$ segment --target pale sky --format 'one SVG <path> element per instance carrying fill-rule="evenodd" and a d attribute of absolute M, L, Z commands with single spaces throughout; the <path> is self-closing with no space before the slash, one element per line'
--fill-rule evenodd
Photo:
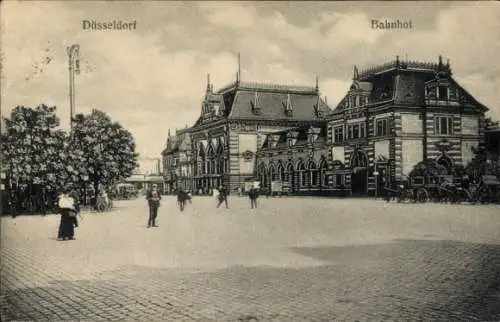
<path fill-rule="evenodd" d="M 64 128 L 68 128 L 69 116 L 67 46 L 77 43 L 81 46 L 81 74 L 76 77 L 76 113 L 88 113 L 93 107 L 104 111 L 133 133 L 138 151 L 143 157 L 158 157 L 165 145 L 168 129 L 182 128 L 195 122 L 200 113 L 206 82 L 206 74 L 210 73 L 215 89 L 232 82 L 237 69 L 237 52 L 241 53 L 242 80 L 314 86 L 317 74 L 322 95 L 327 97 L 332 109 L 344 95 L 351 83 L 353 64 L 363 68 L 393 60 L 397 54 L 403 59 L 437 62 L 439 53 L 450 59 L 455 79 L 481 102 L 490 108 L 490 116 L 500 120 L 500 2 L 459 3 L 327 2 L 210 2 L 194 3 L 145 1 L 141 3 L 110 2 L 46 1 L 23 2 L 3 1 L 1 13 L 1 46 L 3 61 L 1 96 L 2 115 L 7 115 L 15 105 L 33 106 L 43 103 L 56 106 Z M 81 24 L 83 19 L 101 21 L 137 21 L 137 29 L 132 31 L 84 31 Z M 371 29 L 371 19 L 412 20 L 414 30 L 386 31 Z"/>

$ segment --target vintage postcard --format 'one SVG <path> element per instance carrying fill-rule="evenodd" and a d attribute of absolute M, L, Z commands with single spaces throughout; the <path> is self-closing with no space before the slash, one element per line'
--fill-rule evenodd
<path fill-rule="evenodd" d="M 1 14 L 0 217 L 1 223 L 0 317 L 2 321 L 68 320 L 199 321 L 500 321 L 500 2 L 290 1 L 199 2 L 151 1 L 2 1 Z"/>

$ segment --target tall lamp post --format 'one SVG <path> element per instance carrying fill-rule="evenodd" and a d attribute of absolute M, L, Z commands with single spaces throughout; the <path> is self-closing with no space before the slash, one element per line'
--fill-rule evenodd
<path fill-rule="evenodd" d="M 79 52 L 80 47 L 78 44 L 74 44 L 66 49 L 67 51 L 69 59 L 69 87 L 70 109 L 70 127 L 72 130 L 73 124 L 73 120 L 75 101 L 75 92 L 74 75 L 80 73 Z"/>

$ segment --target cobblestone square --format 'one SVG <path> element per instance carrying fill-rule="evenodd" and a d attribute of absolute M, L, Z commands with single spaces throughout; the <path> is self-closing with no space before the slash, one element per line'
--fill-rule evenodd
<path fill-rule="evenodd" d="M 82 214 L 75 241 L 55 241 L 60 216 L 2 218 L 1 316 L 3 321 L 24 320 L 267 321 L 500 321 L 500 208 L 494 205 L 400 204 L 368 199 L 284 198 L 260 198 L 258 209 L 251 209 L 247 198 L 229 197 L 230 209 L 216 208 L 214 198 L 198 197 L 181 213 L 175 204 L 175 197 L 165 197 L 159 212 L 159 228 L 147 228 L 146 200 L 117 201 L 112 212 Z"/>

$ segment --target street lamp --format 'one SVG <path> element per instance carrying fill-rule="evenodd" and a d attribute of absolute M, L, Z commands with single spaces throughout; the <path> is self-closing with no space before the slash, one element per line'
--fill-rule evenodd
<path fill-rule="evenodd" d="M 70 108 L 70 124 L 71 130 L 73 125 L 73 119 L 75 100 L 75 92 L 74 75 L 80 73 L 79 52 L 80 47 L 77 43 L 67 48 L 67 51 L 69 59 L 69 86 Z"/>

